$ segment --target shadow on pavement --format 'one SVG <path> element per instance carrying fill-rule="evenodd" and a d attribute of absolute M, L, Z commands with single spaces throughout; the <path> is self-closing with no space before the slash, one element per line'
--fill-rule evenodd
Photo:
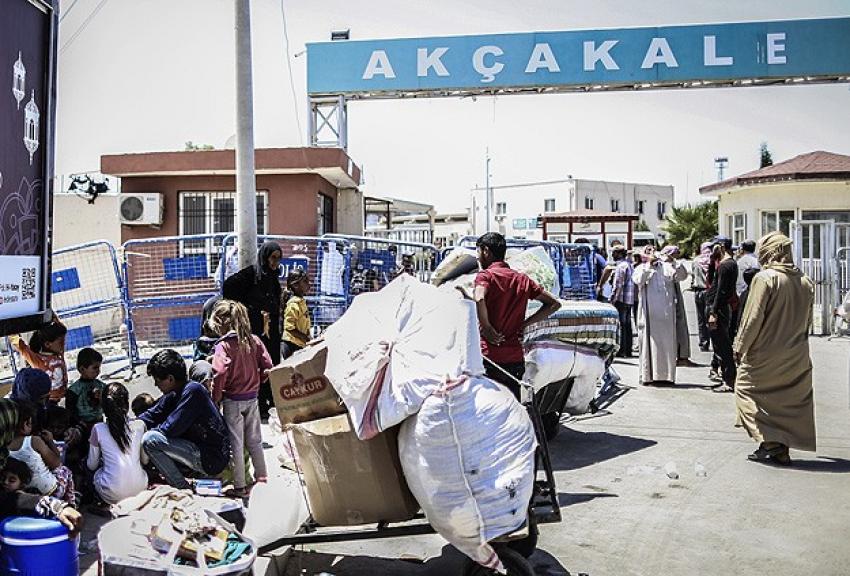
<path fill-rule="evenodd" d="M 578 469 L 654 446 L 657 442 L 645 439 L 619 435 L 606 432 L 583 432 L 564 427 L 560 432 L 558 436 L 549 443 L 549 450 L 553 469 L 559 471 L 565 471 Z"/>
<path fill-rule="evenodd" d="M 651 388 L 668 389 L 696 389 L 709 390 L 715 386 L 714 384 L 703 384 L 671 383 L 659 383 L 657 382 L 647 386 L 647 387 Z"/>
<path fill-rule="evenodd" d="M 825 456 L 820 456 L 814 460 L 803 460 L 793 459 L 793 465 L 787 469 L 791 470 L 804 471 L 809 472 L 832 473 L 850 473 L 850 460 L 839 458 L 833 458 Z"/>
<path fill-rule="evenodd" d="M 618 494 L 600 492 L 582 493 L 572 493 L 558 492 L 558 503 L 561 508 L 572 505 L 579 504 L 591 501 L 597 498 L 601 498 L 618 497 Z"/>
<path fill-rule="evenodd" d="M 462 576 L 470 561 L 467 557 L 449 544 L 442 548 L 440 555 L 422 562 L 364 556 L 350 556 L 308 551 L 294 551 L 286 563 L 286 572 L 281 576 L 299 576 L 319 574 L 323 572 L 338 576 Z M 571 576 L 566 568 L 554 557 L 544 550 L 537 549 L 530 559 L 537 576 Z M 273 576 L 267 572 L 266 576 Z"/>

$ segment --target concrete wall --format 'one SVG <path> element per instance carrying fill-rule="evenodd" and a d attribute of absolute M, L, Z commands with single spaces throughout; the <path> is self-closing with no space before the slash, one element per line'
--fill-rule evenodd
<path fill-rule="evenodd" d="M 288 175 L 261 175 L 257 177 L 257 190 L 268 192 L 268 234 L 314 236 L 317 232 L 317 193 L 322 193 L 332 198 L 336 212 L 334 226 L 338 230 L 340 222 L 338 192 L 336 188 L 320 176 L 312 174 L 292 174 Z M 122 179 L 122 189 L 123 193 L 142 192 L 158 192 L 163 194 L 163 222 L 160 227 L 121 225 L 121 242 L 132 239 L 179 235 L 178 204 L 180 192 L 231 192 L 235 190 L 235 178 L 231 176 L 165 176 L 161 177 L 135 177 Z M 350 216 L 344 218 L 346 226 L 350 226 Z"/>
<path fill-rule="evenodd" d="M 542 239 L 542 230 L 534 226 L 530 228 L 514 228 L 515 220 L 535 220 L 544 213 L 546 199 L 555 199 L 555 212 L 569 211 L 568 182 L 561 183 L 492 189 L 491 223 L 490 230 L 502 233 L 509 237 L 517 237 L 531 239 Z M 481 189 L 472 190 L 471 224 L 475 235 L 483 234 L 486 230 L 485 190 Z M 506 211 L 504 215 L 497 216 L 496 212 L 498 203 L 505 203 Z"/>
<path fill-rule="evenodd" d="M 53 198 L 53 248 L 57 249 L 102 239 L 109 241 L 116 245 L 121 242 L 121 228 L 118 216 L 118 194 L 99 196 L 93 204 L 88 204 L 86 200 L 72 194 L 55 194 Z"/>
<path fill-rule="evenodd" d="M 665 202 L 667 214 L 673 208 L 674 196 L 674 186 L 588 180 L 575 180 L 570 192 L 570 210 L 585 210 L 585 198 L 593 198 L 593 210 L 603 212 L 613 212 L 611 200 L 616 200 L 620 203 L 617 212 L 636 214 L 648 225 L 651 231 L 663 237 L 664 233 L 660 226 L 663 222 L 663 218 L 658 217 L 658 202 Z M 644 203 L 644 213 L 639 215 L 638 204 L 641 199 Z"/>
<path fill-rule="evenodd" d="M 745 237 L 751 239 L 759 239 L 765 232 L 761 227 L 761 211 L 795 210 L 795 218 L 799 219 L 802 211 L 843 211 L 850 210 L 850 181 L 794 181 L 790 182 L 766 183 L 740 187 L 721 192 L 718 196 L 719 206 L 719 228 L 721 232 L 732 237 L 732 231 L 729 226 L 729 216 L 740 212 L 746 214 Z"/>
<path fill-rule="evenodd" d="M 362 192 L 356 189 L 340 189 L 338 195 L 336 233 L 362 236 L 364 231 L 364 202 Z"/>

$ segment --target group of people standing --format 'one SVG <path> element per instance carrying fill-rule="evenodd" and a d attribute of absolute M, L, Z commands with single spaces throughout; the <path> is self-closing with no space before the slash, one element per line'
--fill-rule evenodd
<path fill-rule="evenodd" d="M 814 451 L 815 443 L 811 370 L 808 339 L 813 301 L 813 284 L 793 263 L 790 239 L 777 231 L 763 237 L 758 244 L 752 241 L 743 242 L 735 255 L 730 238 L 718 236 L 702 244 L 700 254 L 692 263 L 692 289 L 695 296 L 700 350 L 713 352 L 709 378 L 715 382 L 712 391 L 722 393 L 736 393 L 737 425 L 744 428 L 761 445 L 749 458 L 755 461 L 790 465 L 789 447 Z M 674 245 L 657 252 L 651 245 L 640 252 L 640 263 L 634 266 L 621 245 L 612 250 L 612 260 L 602 280 L 612 282 L 610 301 L 618 309 L 621 325 L 620 356 L 630 356 L 632 349 L 632 312 L 635 307 L 638 334 L 640 382 L 645 385 L 676 383 L 676 367 L 690 362 L 689 333 L 680 283 L 689 275 Z"/>

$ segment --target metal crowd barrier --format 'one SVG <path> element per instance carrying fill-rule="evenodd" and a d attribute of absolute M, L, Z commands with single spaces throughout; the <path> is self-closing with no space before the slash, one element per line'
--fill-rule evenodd
<path fill-rule="evenodd" d="M 351 250 L 351 276 L 349 297 L 353 297 L 360 293 L 380 290 L 400 273 L 408 273 L 424 282 L 429 282 L 432 274 L 440 260 L 440 254 L 436 247 L 431 244 L 416 242 L 361 236 L 334 234 L 326 234 L 322 238 L 330 240 L 343 240 L 349 243 Z"/>
<path fill-rule="evenodd" d="M 200 334 L 203 304 L 218 293 L 215 274 L 220 261 L 225 234 L 207 234 L 132 240 L 123 243 L 124 259 L 123 264 L 128 331 L 132 334 L 131 360 L 134 365 L 145 363 L 160 348 L 175 348 L 188 357 L 192 345 Z"/>
<path fill-rule="evenodd" d="M 52 258 L 51 289 L 52 307 L 68 329 L 66 340 L 66 360 L 69 370 L 76 369 L 76 356 L 79 350 L 91 346 L 103 355 L 105 364 L 124 361 L 131 362 L 132 336 L 126 325 L 125 288 L 115 248 L 109 241 L 102 240 L 72 246 L 54 251 Z M 22 360 L 5 339 L 6 351 L 5 362 L 0 362 L 0 379 L 12 378 L 19 367 L 23 366 Z M 29 335 L 23 335 L 27 341 Z"/>
<path fill-rule="evenodd" d="M 288 273 L 298 267 L 306 271 L 310 280 L 311 288 L 307 300 L 314 328 L 318 331 L 322 331 L 339 318 L 347 310 L 350 281 L 351 247 L 347 240 L 339 238 L 264 235 L 258 237 L 258 246 L 267 241 L 275 241 L 280 245 L 282 253 L 280 283 L 285 290 Z M 227 277 L 238 271 L 238 250 L 236 235 L 228 235 L 224 240 L 221 261 L 217 275 L 217 282 L 220 288 Z"/>

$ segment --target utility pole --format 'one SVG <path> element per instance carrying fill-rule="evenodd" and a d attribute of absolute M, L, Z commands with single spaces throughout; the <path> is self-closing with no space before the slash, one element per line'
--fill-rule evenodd
<path fill-rule="evenodd" d="M 485 206 L 486 216 L 485 233 L 490 232 L 491 220 L 491 200 L 490 177 L 490 172 L 489 168 L 490 164 L 489 148 L 486 149 L 485 176 Z"/>
<path fill-rule="evenodd" d="M 254 150 L 252 60 L 250 17 L 250 0 L 234 0 L 235 5 L 236 101 L 236 200 L 239 265 L 240 269 L 256 263 L 257 232 L 256 211 L 256 188 Z"/>

